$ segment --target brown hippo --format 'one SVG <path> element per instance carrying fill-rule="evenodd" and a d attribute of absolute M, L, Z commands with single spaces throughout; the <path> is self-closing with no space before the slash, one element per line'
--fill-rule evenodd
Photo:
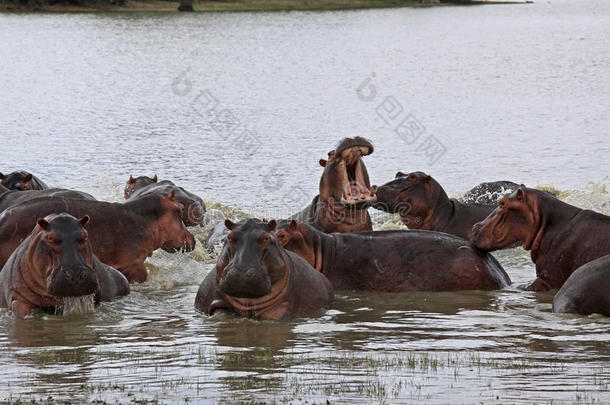
<path fill-rule="evenodd" d="M 158 181 L 156 174 L 153 178 L 142 176 L 135 178 L 131 176 L 128 180 L 124 191 L 125 199 L 132 200 L 141 196 L 156 193 L 166 195 L 172 191 L 175 191 L 175 199 L 184 206 L 183 215 L 183 221 L 186 226 L 204 226 L 205 205 L 203 199 L 196 195 L 187 191 L 181 187 L 177 186 L 172 182 L 168 180 Z"/>
<path fill-rule="evenodd" d="M 376 192 L 377 202 L 373 207 L 387 212 L 399 214 L 403 223 L 410 229 L 428 230 L 448 233 L 471 241 L 472 233 L 472 226 L 486 217 L 494 210 L 493 206 L 471 203 L 463 203 L 449 198 L 443 188 L 435 179 L 423 172 L 414 172 L 407 174 L 398 172 L 395 179 L 377 188 Z"/>
<path fill-rule="evenodd" d="M 555 296 L 553 302 L 553 311 L 561 313 L 571 313 L 583 315 L 589 315 L 595 313 L 610 317 L 610 255 L 607 255 L 590 262 L 580 267 L 573 272 L 560 289 Z"/>
<path fill-rule="evenodd" d="M 195 245 L 195 238 L 185 227 L 181 218 L 182 206 L 176 202 L 173 192 L 165 196 L 148 195 L 123 204 L 52 197 L 36 199 L 5 211 L 0 216 L 0 266 L 4 264 L 10 255 L 27 235 L 36 223 L 36 219 L 56 212 L 66 212 L 78 218 L 86 214 L 91 215 L 91 223 L 88 227 L 89 236 L 95 254 L 102 262 L 115 268 L 125 275 L 129 282 L 144 282 L 148 276 L 144 262 L 158 247 L 171 252 L 181 248 L 192 250 Z"/>
<path fill-rule="evenodd" d="M 228 312 L 260 319 L 285 320 L 301 315 L 312 315 L 330 303 L 334 297 L 334 292 L 328 280 L 297 255 L 282 249 L 273 233 L 276 226 L 275 220 L 266 223 L 256 219 L 249 219 L 236 223 L 226 220 L 225 225 L 230 231 L 216 266 L 216 270 L 209 273 L 200 286 L 195 301 L 195 308 L 209 315 L 219 312 Z"/>
<path fill-rule="evenodd" d="M 321 160 L 320 164 L 324 167 L 319 186 L 319 194 L 313 199 L 312 203 L 300 212 L 290 217 L 300 222 L 311 224 L 317 229 L 327 233 L 336 232 L 352 232 L 368 230 L 372 230 L 372 223 L 367 209 L 376 199 L 375 194 L 370 185 L 368 173 L 364 164 L 362 157 L 373 153 L 373 145 L 367 140 L 361 137 L 342 139 L 335 149 L 329 153 L 329 161 Z"/>
<path fill-rule="evenodd" d="M 560 288 L 573 271 L 588 262 L 610 253 L 610 217 L 588 210 L 584 210 L 561 201 L 542 191 L 528 188 L 522 185 L 519 189 L 498 202 L 498 208 L 482 221 L 473 226 L 473 240 L 477 247 L 486 250 L 496 250 L 515 243 L 522 243 L 526 250 L 531 250 L 531 257 L 536 266 L 537 279 L 528 287 L 529 290 L 540 291 Z"/>
<path fill-rule="evenodd" d="M 121 273 L 96 259 L 85 227 L 90 219 L 86 215 L 78 220 L 69 214 L 62 213 L 50 215 L 43 219 L 39 219 L 32 232 L 11 255 L 0 273 L 0 307 L 10 308 L 17 318 L 23 318 L 36 308 L 52 310 L 62 306 L 66 297 L 76 297 L 94 295 L 95 302 L 106 301 L 129 294 L 130 290 L 128 281 Z"/>
<path fill-rule="evenodd" d="M 28 172 L 24 171 L 16 171 L 5 175 L 0 172 L 0 184 L 11 190 L 44 190 L 49 188 L 42 180 Z"/>
<path fill-rule="evenodd" d="M 89 194 L 80 191 L 52 188 L 54 189 L 36 190 L 29 190 L 21 191 L 8 189 L 0 185 L 0 213 L 8 208 L 19 205 L 27 201 L 43 197 L 63 197 L 75 199 L 80 199 L 95 200 L 95 198 Z"/>
<path fill-rule="evenodd" d="M 499 263 L 490 255 L 480 251 L 463 239 L 445 233 L 426 231 L 386 231 L 337 234 L 326 234 L 307 224 L 300 224 L 293 220 L 281 222 L 276 232 L 278 239 L 283 247 L 299 255 L 328 278 L 336 290 L 361 290 L 390 292 L 417 291 L 493 290 L 506 287 L 511 281 Z"/>

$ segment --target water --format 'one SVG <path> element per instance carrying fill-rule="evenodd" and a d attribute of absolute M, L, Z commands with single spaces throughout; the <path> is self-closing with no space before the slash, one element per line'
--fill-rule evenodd
<path fill-rule="evenodd" d="M 241 212 L 272 218 L 295 212 L 315 194 L 321 169 L 316 162 L 343 136 L 362 135 L 371 138 L 377 150 L 366 161 L 373 184 L 388 182 L 397 171 L 423 170 L 431 173 L 455 197 L 481 181 L 504 179 L 555 188 L 564 201 L 610 215 L 607 100 L 610 89 L 610 2 L 560 0 L 532 5 L 291 13 L 162 14 L 0 14 L 0 170 L 29 169 L 53 185 L 78 188 L 104 200 L 119 201 L 128 175 L 159 174 L 206 198 L 208 205 L 234 218 Z M 282 323 L 202 316 L 193 309 L 194 293 L 214 262 L 200 245 L 190 254 L 155 253 L 148 261 L 149 281 L 133 287 L 130 297 L 64 316 L 40 314 L 18 321 L 6 310 L 0 310 L 0 401 L 52 398 L 64 403 L 154 401 L 163 403 L 260 401 L 264 402 L 417 403 L 608 403 L 610 320 L 599 316 L 581 317 L 551 313 L 552 294 L 523 292 L 521 287 L 535 278 L 528 252 L 516 248 L 496 254 L 515 282 L 508 290 L 490 292 L 375 294 L 342 292 L 324 316 Z M 410 113 L 419 131 L 402 140 L 393 130 Z M 376 113 L 393 101 L 404 108 L 395 120 L 385 121 Z M 433 135 L 446 152 L 432 163 L 424 142 Z M 396 219 L 372 211 L 377 229 L 398 228 Z M 217 98 L 222 123 L 205 109 L 205 96 Z M 374 73 L 375 100 L 356 89 Z M 234 133 L 226 133 L 229 112 L 240 124 Z M 239 135 L 257 133 L 254 144 Z M 205 241 L 205 231 L 195 231 L 199 242 Z"/>

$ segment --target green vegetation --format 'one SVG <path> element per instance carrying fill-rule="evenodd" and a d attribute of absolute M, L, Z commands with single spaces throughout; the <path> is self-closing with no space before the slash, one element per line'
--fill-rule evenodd
<path fill-rule="evenodd" d="M 443 0 L 439 3 L 435 3 L 428 0 L 217 0 L 194 2 L 193 7 L 195 12 L 248 11 L 317 10 L 332 10 L 378 8 L 417 7 L 425 7 L 462 4 L 501 4 L 514 2 L 497 1 Z M 143 0 L 0 0 L 0 11 L 44 11 L 67 12 L 105 12 L 178 11 L 179 1 Z"/>

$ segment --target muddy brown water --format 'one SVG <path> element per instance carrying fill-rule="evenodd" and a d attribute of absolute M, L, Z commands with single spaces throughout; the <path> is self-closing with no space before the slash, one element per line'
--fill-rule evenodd
<path fill-rule="evenodd" d="M 156 174 L 173 180 L 208 200 L 210 227 L 224 215 L 238 219 L 242 212 L 273 219 L 295 212 L 314 196 L 321 170 L 317 163 L 341 136 L 363 135 L 372 139 L 376 152 L 366 158 L 372 183 L 380 184 L 393 178 L 396 171 L 425 170 L 456 196 L 481 181 L 506 179 L 555 189 L 564 201 L 610 215 L 608 125 L 610 2 L 589 0 L 559 1 L 513 6 L 311 12 L 196 14 L 0 14 L 0 171 L 27 168 L 52 185 L 82 189 L 104 200 L 119 201 L 128 175 Z M 123 300 L 63 316 L 38 313 L 20 321 L 0 309 L 0 403 L 37 400 L 61 403 L 234 403 L 238 402 L 456 404 L 534 404 L 610 403 L 610 319 L 599 316 L 581 317 L 551 313 L 552 293 L 535 294 L 521 288 L 535 277 L 528 251 L 512 249 L 495 254 L 515 282 L 510 288 L 493 292 L 379 294 L 339 292 L 334 304 L 319 316 L 286 322 L 261 322 L 231 317 L 204 317 L 192 307 L 199 283 L 212 268 L 214 258 L 203 251 L 206 231 L 195 230 L 200 246 L 190 254 L 155 253 L 147 262 L 151 277 Z M 376 229 L 397 228 L 397 219 L 371 211 Z M 219 125 L 199 97 L 217 98 L 216 112 L 224 111 Z M 418 133 L 394 131 L 407 117 Z M 440 142 L 440 157 L 425 140 Z M 230 115 L 240 128 L 227 130 Z"/>

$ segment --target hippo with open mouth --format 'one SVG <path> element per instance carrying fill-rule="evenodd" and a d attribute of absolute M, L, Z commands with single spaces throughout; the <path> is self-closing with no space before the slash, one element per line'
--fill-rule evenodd
<path fill-rule="evenodd" d="M 362 158 L 373 153 L 374 149 L 371 142 L 361 137 L 342 139 L 333 151 L 328 152 L 328 160 L 320 160 L 320 164 L 324 167 L 319 186 L 319 193 L 306 208 L 289 218 L 312 225 L 317 229 L 327 233 L 338 232 L 342 233 L 372 230 L 372 223 L 367 210 L 376 200 L 375 191 L 371 188 L 367 170 Z"/>

